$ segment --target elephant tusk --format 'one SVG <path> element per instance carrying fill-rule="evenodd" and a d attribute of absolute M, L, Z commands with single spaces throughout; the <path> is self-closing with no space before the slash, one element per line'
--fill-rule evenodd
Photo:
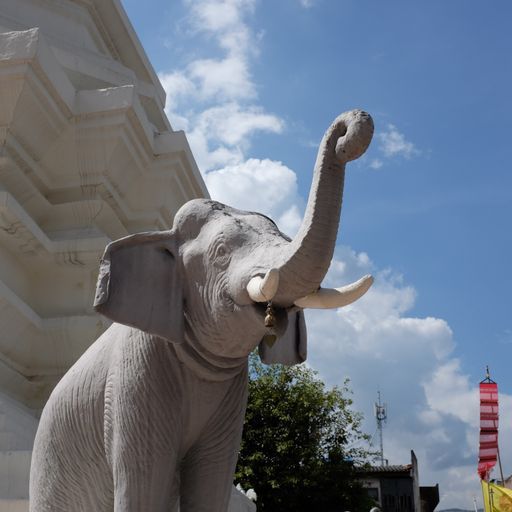
<path fill-rule="evenodd" d="M 299 299 L 294 302 L 295 305 L 302 308 L 323 309 L 330 309 L 342 307 L 352 303 L 364 295 L 373 283 L 374 279 L 371 275 L 366 275 L 357 281 L 349 285 L 340 288 L 330 289 L 319 289 L 315 292 Z"/>
<path fill-rule="evenodd" d="M 274 268 L 267 271 L 266 275 L 264 277 L 258 276 L 252 278 L 247 285 L 246 289 L 251 299 L 255 302 L 267 302 L 271 301 L 277 292 L 279 281 L 279 271 Z"/>

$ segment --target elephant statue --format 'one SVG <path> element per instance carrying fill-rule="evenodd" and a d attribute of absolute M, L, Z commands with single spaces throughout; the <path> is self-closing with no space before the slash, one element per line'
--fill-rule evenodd
<path fill-rule="evenodd" d="M 292 240 L 281 232 L 274 222 L 262 214 L 238 210 L 207 198 L 188 201 L 177 213 L 171 231 L 140 233 L 109 243 L 101 262 L 94 309 L 115 322 L 93 343 L 56 386 L 43 411 L 35 440 L 30 479 L 31 512 L 170 512 L 226 512 L 242 431 L 247 394 L 248 354 L 259 345 L 259 353 L 264 363 L 296 364 L 306 360 L 306 333 L 303 308 L 337 308 L 352 302 L 364 294 L 373 282 L 370 275 L 337 290 L 319 287 L 330 264 L 337 236 L 346 163 L 364 154 L 373 135 L 373 121 L 367 113 L 357 110 L 340 115 L 327 131 L 320 145 L 305 215 L 298 234 Z"/>

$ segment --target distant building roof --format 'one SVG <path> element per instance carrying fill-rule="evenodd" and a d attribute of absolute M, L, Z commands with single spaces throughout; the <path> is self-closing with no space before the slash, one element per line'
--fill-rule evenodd
<path fill-rule="evenodd" d="M 412 464 L 405 465 L 399 465 L 377 466 L 368 466 L 362 467 L 357 470 L 358 473 L 364 474 L 377 473 L 381 474 L 386 473 L 401 473 L 401 472 L 409 474 L 412 468 Z"/>

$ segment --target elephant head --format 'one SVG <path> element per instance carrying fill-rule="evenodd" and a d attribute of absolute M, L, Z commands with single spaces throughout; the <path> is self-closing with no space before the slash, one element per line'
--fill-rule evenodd
<path fill-rule="evenodd" d="M 333 255 L 338 229 L 344 180 L 345 164 L 363 154 L 370 142 L 373 132 L 373 122 L 367 113 L 357 110 L 340 115 L 327 131 L 321 143 L 314 171 L 313 181 L 303 222 L 298 233 L 292 240 L 281 232 L 272 220 L 258 213 L 241 211 L 211 200 L 199 199 L 188 202 L 176 214 L 172 230 L 137 234 L 115 241 L 108 246 L 102 259 L 95 303 L 96 310 L 115 321 L 133 326 L 171 341 L 178 356 L 184 363 L 210 375 L 229 375 L 235 371 L 259 342 L 263 362 L 298 363 L 306 359 L 306 333 L 302 309 L 309 307 L 338 307 L 351 303 L 365 293 L 372 283 L 372 276 L 366 276 L 352 285 L 330 290 L 319 288 Z M 271 301 L 275 319 L 271 334 L 278 339 L 274 344 L 260 343 L 269 330 L 265 323 L 266 308 Z"/>

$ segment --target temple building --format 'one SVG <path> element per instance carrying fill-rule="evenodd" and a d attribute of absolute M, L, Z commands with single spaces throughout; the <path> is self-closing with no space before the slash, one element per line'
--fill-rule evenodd
<path fill-rule="evenodd" d="M 109 324 L 92 310 L 99 260 L 107 242 L 140 231 L 170 229 L 176 209 L 192 198 L 209 196 L 183 132 L 174 131 L 164 112 L 165 93 L 119 1 L 120 0 L 2 0 L 0 8 L 0 503 L 0 511 L 28 511 L 28 481 L 32 445 L 42 407 L 57 381 Z"/>

